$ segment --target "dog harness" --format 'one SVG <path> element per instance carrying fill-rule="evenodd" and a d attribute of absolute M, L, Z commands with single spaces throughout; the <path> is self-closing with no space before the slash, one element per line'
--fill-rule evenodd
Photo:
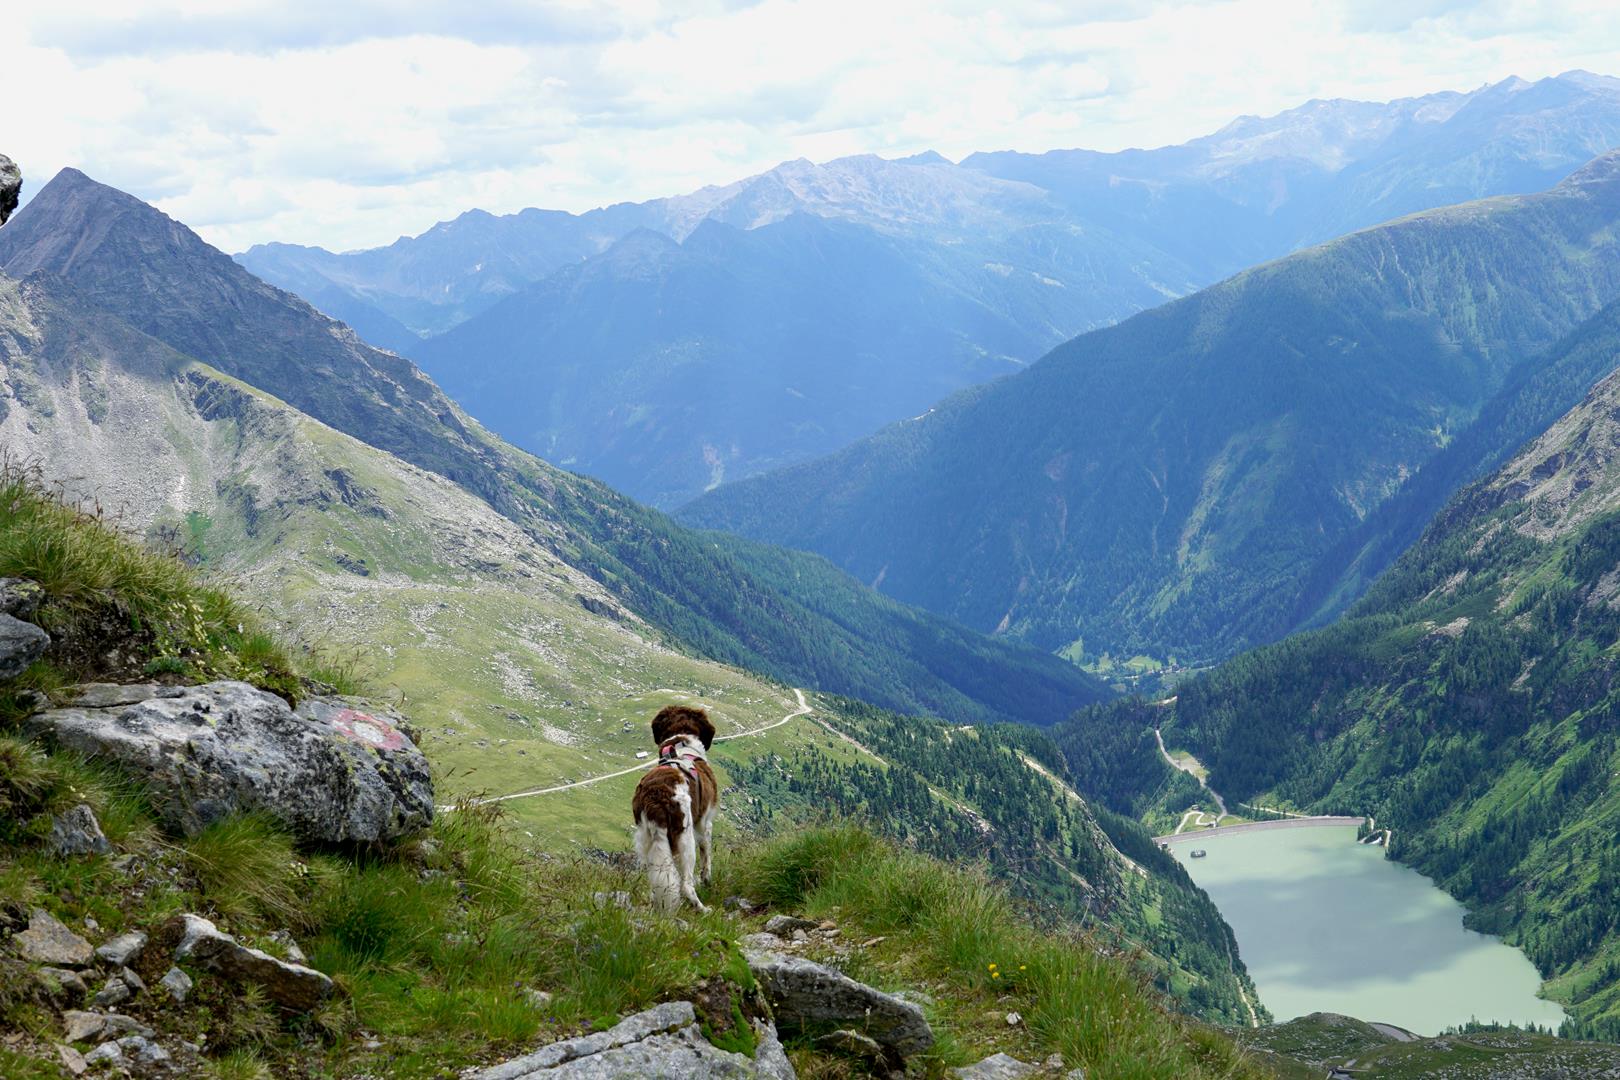
<path fill-rule="evenodd" d="M 701 751 L 696 750 L 682 740 L 677 739 L 663 744 L 659 749 L 658 767 L 676 767 L 686 776 L 689 782 L 695 780 L 693 760 L 705 760 Z"/>

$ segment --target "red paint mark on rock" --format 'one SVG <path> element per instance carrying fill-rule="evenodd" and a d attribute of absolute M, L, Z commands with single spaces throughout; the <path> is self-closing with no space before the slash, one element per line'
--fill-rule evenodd
<path fill-rule="evenodd" d="M 406 737 L 385 721 L 353 709 L 345 709 L 332 720 L 333 726 L 345 737 L 364 745 L 383 750 L 399 750 L 407 745 Z"/>

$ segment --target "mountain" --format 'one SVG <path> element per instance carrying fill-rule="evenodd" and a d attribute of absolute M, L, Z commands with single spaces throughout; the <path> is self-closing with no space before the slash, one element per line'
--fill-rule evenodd
<path fill-rule="evenodd" d="M 829 452 L 899 416 L 921 412 L 950 391 L 1015 370 L 1059 336 L 1053 297 L 1064 289 L 997 260 L 1012 257 L 1001 247 L 967 240 L 984 266 L 962 274 L 963 249 L 886 235 L 844 220 L 799 213 L 748 231 L 710 218 L 679 244 L 659 233 L 639 229 L 604 252 L 517 294 L 411 353 L 460 403 L 492 428 L 559 464 L 588 473 L 657 505 L 677 505 L 727 479 Z"/>
<path fill-rule="evenodd" d="M 1110 153 L 1063 149 L 1043 154 L 979 153 L 962 160 L 962 167 L 1035 185 L 1100 225 L 1124 228 L 1181 260 L 1208 282 L 1264 260 L 1400 216 L 1493 195 L 1530 193 L 1550 187 L 1586 161 L 1620 145 L 1620 79 L 1573 71 L 1532 82 L 1512 77 L 1471 92 L 1446 92 L 1391 101 L 1313 100 L 1272 117 L 1244 116 L 1210 135 L 1177 146 Z"/>
<path fill-rule="evenodd" d="M 1101 691 L 1069 666 L 1027 649 L 1009 648 L 873 594 L 820 560 L 722 537 L 693 533 L 591 481 L 557 470 L 504 444 L 467 417 L 412 362 L 366 345 L 349 329 L 321 315 L 308 304 L 258 280 L 183 226 L 137 200 L 66 169 L 0 232 L 0 273 L 19 279 L 41 272 L 62 278 L 85 304 L 334 428 L 460 485 L 579 571 L 602 583 L 621 603 L 683 648 L 797 684 L 860 696 L 884 705 L 965 720 L 1009 717 L 1050 723 L 1078 699 L 1095 698 Z"/>
<path fill-rule="evenodd" d="M 1057 734 L 1092 764 L 1092 733 L 1126 731 L 1125 742 L 1149 741 L 1143 711 L 1151 712 L 1170 744 L 1192 748 L 1226 798 L 1276 805 L 1368 813 L 1395 832 L 1390 854 L 1428 875 L 1470 907 L 1469 926 L 1502 936 L 1525 951 L 1573 1017 L 1572 1034 L 1620 1033 L 1620 862 L 1609 839 L 1620 826 L 1620 680 L 1616 676 L 1616 641 L 1620 639 L 1620 371 L 1620 308 L 1611 306 L 1585 327 L 1577 340 L 1606 357 L 1611 371 L 1579 402 L 1491 473 L 1452 497 L 1421 537 L 1338 623 L 1248 653 L 1179 686 L 1173 703 L 1087 712 Z M 1081 787 L 1126 802 L 1152 778 L 1086 767 Z"/>
<path fill-rule="evenodd" d="M 934 154 L 889 162 L 867 154 L 819 164 L 793 160 L 754 177 L 680 196 L 571 215 L 533 210 L 499 218 L 477 210 L 386 248 L 341 254 L 265 244 L 239 256 L 246 267 L 354 325 L 367 339 L 418 359 L 469 411 L 524 449 L 592 475 L 662 508 L 675 507 L 715 485 L 830 452 L 890 422 L 921 413 L 946 393 L 1016 370 L 1061 342 L 1288 252 L 1401 214 L 1484 196 L 1542 190 L 1620 141 L 1620 81 L 1575 72 L 1531 84 L 1513 78 L 1479 90 L 1380 103 L 1318 100 L 1268 119 L 1247 117 L 1204 139 L 1149 151 L 974 154 L 957 166 Z M 651 233 L 668 239 L 656 259 Z"/>
<path fill-rule="evenodd" d="M 1023 373 L 967 391 L 829 457 L 721 488 L 683 509 L 682 520 L 825 554 L 843 568 L 902 600 L 1096 664 L 1131 657 L 1150 663 L 1204 664 L 1289 631 L 1311 566 L 1471 422 L 1520 361 L 1544 351 L 1620 292 L 1620 259 L 1613 228 L 1620 217 L 1620 182 L 1612 155 L 1590 164 L 1545 194 L 1496 198 L 1412 216 L 1301 252 L 1066 344 Z"/>

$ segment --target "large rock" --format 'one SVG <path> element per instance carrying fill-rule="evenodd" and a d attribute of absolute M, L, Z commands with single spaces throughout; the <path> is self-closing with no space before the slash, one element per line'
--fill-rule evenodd
<path fill-rule="evenodd" d="M 12 160 L 4 154 L 0 154 L 0 225 L 3 225 L 19 204 L 22 181 L 21 172 Z"/>
<path fill-rule="evenodd" d="M 259 811 L 275 817 L 306 840 L 342 843 L 387 842 L 428 825 L 433 812 L 433 790 L 426 758 L 390 719 L 360 711 L 351 702 L 310 699 L 295 713 L 282 699 L 241 682 L 217 682 L 189 688 L 88 686 L 73 706 L 41 713 L 27 720 L 27 728 L 61 746 L 115 762 L 144 782 L 163 823 L 181 834 L 194 835 L 213 822 L 238 812 Z"/>
<path fill-rule="evenodd" d="M 35 582 L 21 578 L 7 577 L 0 579 L 0 612 L 25 620 L 30 620 L 37 610 L 44 596 L 43 588 Z"/>
<path fill-rule="evenodd" d="M 87 804 L 82 804 L 53 817 L 51 832 L 47 842 L 50 850 L 59 855 L 106 854 L 112 849 L 101 828 L 92 808 Z"/>
<path fill-rule="evenodd" d="M 759 1042 L 754 1058 L 716 1048 L 703 1038 L 692 1003 L 683 1001 L 663 1004 L 625 1019 L 607 1031 L 553 1043 L 537 1051 L 472 1074 L 471 1080 L 537 1080 L 541 1078 L 567 1078 L 571 1080 L 719 1080 L 795 1080 L 795 1073 L 771 1025 L 756 1026 Z"/>
<path fill-rule="evenodd" d="M 244 946 L 219 930 L 208 920 L 193 914 L 181 914 L 165 928 L 165 937 L 180 939 L 173 953 L 176 960 L 189 962 L 233 982 L 258 984 L 271 999 L 289 1009 L 306 1012 L 314 1009 L 332 993 L 333 983 L 325 974 L 308 967 L 279 960 L 260 950 Z"/>
<path fill-rule="evenodd" d="M 852 979 L 832 969 L 810 960 L 743 944 L 750 969 L 769 1000 L 776 1017 L 785 1030 L 848 1029 L 862 1033 L 902 1057 L 929 1049 L 935 1038 L 920 1006 Z"/>
<path fill-rule="evenodd" d="M 8 679 L 18 676 L 43 654 L 50 643 L 50 637 L 45 631 L 31 623 L 25 622 L 11 615 L 0 612 L 0 679 Z"/>
<path fill-rule="evenodd" d="M 12 937 L 12 945 L 24 959 L 43 964 L 67 967 L 85 967 L 91 964 L 94 952 L 89 942 L 71 930 L 44 909 L 32 909 L 28 927 Z"/>

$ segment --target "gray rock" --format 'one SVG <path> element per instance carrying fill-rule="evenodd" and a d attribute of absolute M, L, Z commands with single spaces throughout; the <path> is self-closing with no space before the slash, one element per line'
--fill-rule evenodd
<path fill-rule="evenodd" d="M 153 1029 L 126 1015 L 114 1013 L 103 1016 L 104 1030 L 101 1038 L 118 1037 L 129 1034 L 137 1034 L 151 1039 L 155 1034 Z"/>
<path fill-rule="evenodd" d="M 312 1010 L 332 993 L 332 980 L 319 971 L 277 959 L 262 951 L 244 946 L 220 931 L 208 920 L 193 914 L 182 914 L 171 924 L 170 933 L 178 932 L 180 941 L 173 954 L 177 960 L 187 960 L 230 981 L 252 983 L 262 986 L 269 997 L 287 1008 L 305 1012 Z"/>
<path fill-rule="evenodd" d="M 88 1070 L 88 1066 L 83 1057 L 75 1048 L 65 1044 L 57 1044 L 55 1048 L 63 1067 L 73 1076 L 81 1075 Z"/>
<path fill-rule="evenodd" d="M 863 1033 L 903 1057 L 928 1049 L 934 1042 L 934 1034 L 919 1006 L 878 990 L 813 961 L 777 952 L 744 948 L 750 968 L 770 1003 L 780 1024 L 786 1029 L 849 1028 Z"/>
<path fill-rule="evenodd" d="M 816 921 L 783 914 L 779 914 L 768 919 L 764 927 L 764 932 L 780 936 L 790 936 L 796 931 L 808 931 L 818 929 L 821 925 Z"/>
<path fill-rule="evenodd" d="M 881 1060 L 885 1055 L 885 1049 L 871 1037 L 846 1029 L 839 1029 L 818 1037 L 815 1041 L 818 1045 L 844 1054 L 877 1060 Z"/>
<path fill-rule="evenodd" d="M 781 949 L 786 943 L 780 938 L 773 934 L 760 932 L 742 936 L 739 940 L 739 944 L 744 951 L 768 951 Z"/>
<path fill-rule="evenodd" d="M 8 679 L 18 676 L 43 654 L 50 643 L 50 637 L 45 631 L 31 623 L 25 622 L 8 614 L 0 613 L 0 679 Z"/>
<path fill-rule="evenodd" d="M 738 911 L 743 914 L 751 914 L 759 910 L 760 906 L 747 898 L 736 895 L 724 898 L 723 905 L 725 909 Z"/>
<path fill-rule="evenodd" d="M 117 976 L 113 976 L 106 981 L 101 990 L 97 992 L 94 998 L 94 1002 L 97 1006 L 108 1007 L 119 1005 L 134 997 L 134 991 L 125 980 Z"/>
<path fill-rule="evenodd" d="M 106 1026 L 106 1018 L 98 1013 L 76 1010 L 69 1010 L 63 1013 L 66 1040 L 70 1042 L 83 1042 L 92 1040 L 102 1033 Z"/>
<path fill-rule="evenodd" d="M 92 808 L 87 804 L 81 804 L 53 817 L 48 846 L 56 854 L 64 856 L 109 853 L 111 847 L 101 828 Z"/>
<path fill-rule="evenodd" d="M 0 226 L 5 223 L 18 206 L 22 184 L 22 175 L 15 163 L 7 156 L 0 154 Z"/>
<path fill-rule="evenodd" d="M 118 1040 L 116 1045 L 120 1047 L 126 1059 L 138 1065 L 149 1066 L 168 1062 L 171 1056 L 162 1046 L 141 1035 L 132 1035 Z"/>
<path fill-rule="evenodd" d="M 921 1008 L 811 960 L 744 946 L 749 969 L 763 990 L 783 1028 L 847 1027 L 861 1032 L 902 1057 L 933 1047 L 933 1032 Z"/>
<path fill-rule="evenodd" d="M 612 906 L 628 911 L 632 906 L 630 893 L 625 891 L 614 891 L 610 892 L 599 891 L 592 893 L 592 905 L 594 910 L 602 910 Z"/>
<path fill-rule="evenodd" d="M 143 979 L 133 969 L 126 967 L 119 972 L 119 976 L 134 993 L 142 993 L 147 989 Z"/>
<path fill-rule="evenodd" d="M 553 995 L 545 991 L 530 988 L 522 991 L 522 996 L 527 1003 L 537 1010 L 544 1010 L 549 1008 L 553 1001 Z"/>
<path fill-rule="evenodd" d="M 1042 1071 L 1041 1067 L 1023 1062 L 1004 1053 L 997 1053 L 974 1064 L 950 1070 L 950 1076 L 958 1080 L 1019 1080 L 1037 1075 Z"/>
<path fill-rule="evenodd" d="M 308 960 L 306 955 L 296 942 L 289 931 L 282 929 L 275 931 L 268 935 L 268 939 L 282 950 L 283 957 L 291 963 L 308 966 Z"/>
<path fill-rule="evenodd" d="M 106 942 L 95 950 L 96 956 L 113 967 L 125 967 L 134 961 L 145 947 L 149 938 L 144 932 L 132 931 L 118 936 Z"/>
<path fill-rule="evenodd" d="M 740 1080 L 794 1080 L 795 1074 L 771 1026 L 758 1027 L 759 1045 L 754 1059 L 715 1048 L 702 1037 L 691 1002 L 670 1002 L 627 1018 L 609 1030 L 554 1043 L 530 1054 L 471 1074 L 470 1080 L 530 1080 L 534 1078 L 567 1078 L 573 1080 L 626 1080 L 639 1077 L 648 1080 L 701 1080 L 705 1078 L 736 1078 Z"/>
<path fill-rule="evenodd" d="M 121 1066 L 124 1062 L 123 1050 L 117 1041 L 110 1041 L 100 1045 L 84 1056 L 85 1063 L 92 1067 L 104 1062 L 112 1066 Z"/>
<path fill-rule="evenodd" d="M 157 697 L 164 690 L 175 691 L 169 697 L 180 692 L 177 688 L 168 688 L 156 683 L 117 684 L 113 683 L 86 683 L 69 688 L 64 694 L 74 707 L 100 709 L 131 705 Z"/>
<path fill-rule="evenodd" d="M 47 965 L 71 967 L 84 967 L 90 964 L 94 954 L 90 943 L 42 909 L 32 909 L 28 928 L 12 937 L 13 946 L 24 959 Z"/>
<path fill-rule="evenodd" d="M 0 611 L 22 620 L 29 620 L 36 612 L 44 596 L 43 589 L 35 582 L 20 578 L 0 578 Z"/>
<path fill-rule="evenodd" d="M 105 700 L 107 696 L 88 692 L 72 707 L 40 713 L 26 721 L 26 729 L 67 748 L 115 762 L 145 783 L 163 823 L 180 834 L 195 835 L 209 824 L 234 813 L 260 811 L 274 816 L 306 840 L 336 843 L 387 842 L 429 824 L 433 810 L 433 789 L 426 758 L 391 721 L 357 710 L 340 699 L 308 699 L 295 714 L 280 698 L 240 682 L 218 682 L 169 692 L 163 690 L 127 706 L 85 707 L 84 700 Z"/>
<path fill-rule="evenodd" d="M 83 995 L 88 992 L 88 986 L 78 972 L 66 969 L 46 966 L 38 971 L 38 976 L 49 984 L 53 984 L 60 992 L 69 996 L 75 1000 L 82 999 Z"/>
<path fill-rule="evenodd" d="M 177 967 L 171 967 L 160 980 L 160 985 L 166 989 L 175 1003 L 183 1003 L 189 995 L 194 985 L 193 980 L 182 970 Z"/>

